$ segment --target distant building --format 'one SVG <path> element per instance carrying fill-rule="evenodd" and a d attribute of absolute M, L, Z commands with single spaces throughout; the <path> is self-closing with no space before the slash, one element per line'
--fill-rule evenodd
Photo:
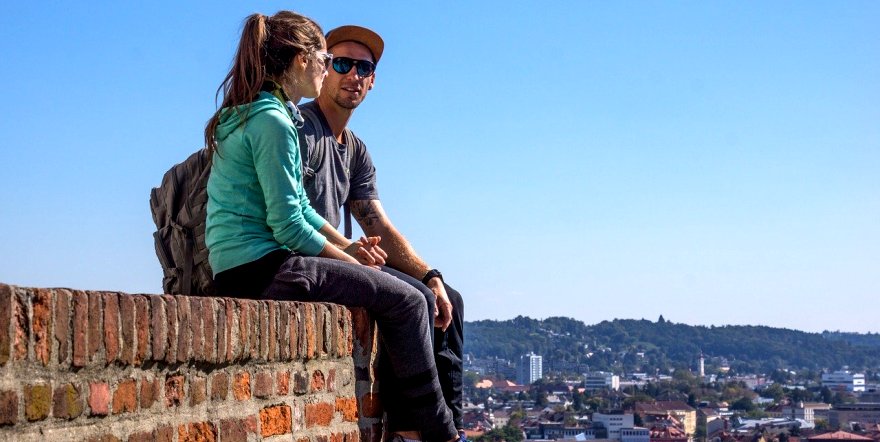
<path fill-rule="evenodd" d="M 880 424 L 880 403 L 866 403 L 843 404 L 835 405 L 829 412 L 829 422 L 832 427 L 842 427 L 849 423 L 855 422 L 864 427 L 871 427 Z"/>
<path fill-rule="evenodd" d="M 809 403 L 799 402 L 796 404 L 785 405 L 781 407 L 781 413 L 779 417 L 802 420 L 811 425 L 815 424 L 815 416 L 817 411 L 831 410 L 831 405 L 823 403 Z"/>
<path fill-rule="evenodd" d="M 620 442 L 650 442 L 650 430 L 646 428 L 635 427 L 633 428 L 620 428 Z"/>
<path fill-rule="evenodd" d="M 848 370 L 840 370 L 832 373 L 823 373 L 821 379 L 822 385 L 833 390 L 844 390 L 852 392 L 865 392 L 865 375 L 862 373 L 852 373 Z"/>
<path fill-rule="evenodd" d="M 645 422 L 652 420 L 662 420 L 668 417 L 672 417 L 681 422 L 683 429 L 687 436 L 691 436 L 695 433 L 697 424 L 697 416 L 696 410 L 682 401 L 657 401 L 653 403 L 636 403 L 635 408 L 636 413 L 640 414 Z M 652 442 L 654 438 L 652 435 Z"/>
<path fill-rule="evenodd" d="M 690 438 L 683 430 L 674 426 L 664 425 L 657 425 L 652 427 L 649 431 L 650 437 L 650 442 L 689 442 Z"/>
<path fill-rule="evenodd" d="M 593 391 L 605 389 L 615 390 L 619 390 L 620 386 L 620 377 L 612 373 L 599 371 L 601 372 L 586 373 L 585 376 L 584 386 L 586 391 Z"/>
<path fill-rule="evenodd" d="M 594 423 L 601 423 L 603 427 L 607 430 L 607 438 L 619 440 L 621 439 L 621 431 L 625 428 L 632 429 L 634 426 L 634 414 L 616 413 L 607 414 L 595 412 L 592 418 Z"/>
<path fill-rule="evenodd" d="M 806 440 L 810 442 L 832 442 L 849 441 L 853 442 L 860 441 L 874 441 L 871 438 L 848 432 L 844 431 L 836 431 L 834 432 L 826 433 L 810 437 Z"/>
<path fill-rule="evenodd" d="M 517 379 L 519 384 L 526 385 L 532 384 L 543 376 L 542 357 L 530 352 L 531 353 L 521 356 L 518 368 Z"/>

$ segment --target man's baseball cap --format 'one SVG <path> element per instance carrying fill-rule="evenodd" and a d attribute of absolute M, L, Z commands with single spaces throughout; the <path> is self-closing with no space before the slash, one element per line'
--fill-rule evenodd
<path fill-rule="evenodd" d="M 384 48 L 384 41 L 378 34 L 371 30 L 360 26 L 352 25 L 344 25 L 331 30 L 325 36 L 327 47 L 328 49 L 337 44 L 342 42 L 351 41 L 359 43 L 367 47 L 371 52 L 374 59 L 374 63 L 378 63 L 382 55 Z"/>

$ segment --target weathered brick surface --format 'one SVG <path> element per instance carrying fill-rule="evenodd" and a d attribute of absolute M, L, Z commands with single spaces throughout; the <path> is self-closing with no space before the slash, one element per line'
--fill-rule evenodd
<path fill-rule="evenodd" d="M 33 301 L 33 316 L 34 354 L 35 358 L 45 366 L 49 363 L 50 353 L 52 347 L 50 339 L 51 333 L 51 305 L 53 293 L 47 289 L 37 289 Z"/>
<path fill-rule="evenodd" d="M 229 376 L 224 372 L 219 372 L 212 375 L 211 386 L 211 401 L 219 401 L 224 400 L 228 397 L 229 383 Z"/>
<path fill-rule="evenodd" d="M 65 435 L 65 427 L 75 428 L 76 440 L 170 441 L 219 440 L 305 439 L 311 442 L 354 442 L 360 426 L 370 431 L 377 419 L 358 422 L 358 391 L 369 388 L 369 362 L 358 358 L 358 383 L 351 382 L 355 371 L 351 360 L 342 356 L 350 329 L 348 309 L 336 305 L 157 295 L 140 295 L 61 289 L 26 289 L 0 284 L 0 369 L 13 374 L 0 389 L 0 441 L 19 434 L 29 440 L 42 433 L 50 439 Z M 372 341 L 362 347 L 372 350 Z"/>
<path fill-rule="evenodd" d="M 103 310 L 101 294 L 96 292 L 88 292 L 89 305 L 88 332 L 88 338 L 89 342 L 87 359 L 91 362 L 96 360 L 98 355 L 103 351 L 104 347 L 102 328 Z"/>
<path fill-rule="evenodd" d="M 361 400 L 361 412 L 365 417 L 378 418 L 382 416 L 383 411 L 379 395 L 374 393 L 366 393 Z"/>
<path fill-rule="evenodd" d="M 137 382 L 133 379 L 126 379 L 118 384 L 113 394 L 112 409 L 113 414 L 127 413 L 135 411 L 137 408 Z"/>
<path fill-rule="evenodd" d="M 250 374 L 247 372 L 239 372 L 235 374 L 233 384 L 233 395 L 236 400 L 241 401 L 247 400 L 251 398 L 250 381 Z"/>
<path fill-rule="evenodd" d="M 136 335 L 137 343 L 136 357 L 135 364 L 138 365 L 147 360 L 149 356 L 150 346 L 150 320 L 149 301 L 143 296 L 135 296 L 136 314 L 137 331 Z"/>
<path fill-rule="evenodd" d="M 53 409 L 52 413 L 54 417 L 65 419 L 73 419 L 80 416 L 83 412 L 84 408 L 81 395 L 79 390 L 74 384 L 65 384 L 55 388 L 53 395 Z"/>
<path fill-rule="evenodd" d="M 11 340 L 8 332 L 11 328 L 13 309 L 14 291 L 12 287 L 8 285 L 0 283 L 0 366 L 4 365 L 9 361 L 11 354 Z"/>
<path fill-rule="evenodd" d="M 120 311 L 120 317 L 125 319 L 120 321 L 121 339 L 120 357 L 119 358 L 121 362 L 132 365 L 136 364 L 136 338 L 135 329 L 136 325 L 135 320 L 135 305 L 134 296 L 130 295 L 122 295 L 119 297 Z"/>
<path fill-rule="evenodd" d="M 356 422 L 358 417 L 357 410 L 357 403 L 356 399 L 352 397 L 346 398 L 336 398 L 335 409 L 342 414 L 343 420 L 352 422 Z"/>
<path fill-rule="evenodd" d="M 90 414 L 93 416 L 105 416 L 109 414 L 110 396 L 110 388 L 108 383 L 104 382 L 94 382 L 89 384 L 89 394 L 88 403 L 90 410 Z"/>
<path fill-rule="evenodd" d="M 180 405 L 184 397 L 184 384 L 185 380 L 183 375 L 171 375 L 166 377 L 165 386 L 165 403 L 167 407 L 178 406 Z"/>
<path fill-rule="evenodd" d="M 120 328 L 119 315 L 120 311 L 119 300 L 119 295 L 114 293 L 104 293 L 102 297 L 104 307 L 103 314 L 104 334 L 103 339 L 107 364 L 120 359 Z"/>
<path fill-rule="evenodd" d="M 261 399 L 269 398 L 274 394 L 274 384 L 272 374 L 271 372 L 264 370 L 256 373 L 254 380 L 254 396 Z"/>
<path fill-rule="evenodd" d="M 69 344 L 70 340 L 69 336 L 70 328 L 70 292 L 64 289 L 57 289 L 55 292 L 55 298 L 53 322 L 54 340 L 57 349 L 55 361 L 59 363 L 65 363 L 69 355 Z M 2 300 L 0 300 L 0 305 L 2 305 Z M 0 338 L 1 343 L 3 338 Z"/>
<path fill-rule="evenodd" d="M 9 390 L 0 391 L 0 426 L 15 424 L 18 418 L 18 413 L 19 409 L 18 404 L 19 399 L 16 391 Z M 2 292 L 2 287 L 0 287 L 0 292 Z"/>
<path fill-rule="evenodd" d="M 209 422 L 201 422 L 197 423 L 192 423 L 178 427 L 179 442 L 213 442 L 217 440 L 217 430 L 213 423 Z"/>
<path fill-rule="evenodd" d="M 25 416 L 28 421 L 36 421 L 45 419 L 49 414 L 51 403 L 51 390 L 49 385 L 41 384 L 35 385 L 25 385 L 24 390 Z"/>
<path fill-rule="evenodd" d="M 264 408 L 259 412 L 260 420 L 261 436 L 266 437 L 291 433 L 292 429 L 291 418 L 291 408 L 287 405 L 277 405 Z"/>
<path fill-rule="evenodd" d="M 74 307 L 73 328 L 73 365 L 77 367 L 84 367 L 88 362 L 88 294 L 80 291 L 75 291 L 73 294 Z"/>
<path fill-rule="evenodd" d="M 200 376 L 190 377 L 190 406 L 196 406 L 204 402 L 207 398 L 207 383 L 205 378 Z"/>
<path fill-rule="evenodd" d="M 328 426 L 332 420 L 334 412 L 334 405 L 326 402 L 314 404 L 306 404 L 305 409 L 305 423 L 307 428 L 317 426 Z"/>

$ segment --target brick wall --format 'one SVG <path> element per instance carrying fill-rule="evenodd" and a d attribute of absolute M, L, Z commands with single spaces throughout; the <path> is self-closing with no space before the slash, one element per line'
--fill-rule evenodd
<path fill-rule="evenodd" d="M 381 412 L 374 378 L 376 338 L 374 323 L 362 309 L 348 309 L 334 304 L 263 301 L 159 295 L 131 295 L 123 293 L 16 287 L 0 283 L 0 440 L 33 441 L 72 440 L 105 441 L 237 441 L 286 440 L 298 442 L 377 442 L 381 436 Z"/>

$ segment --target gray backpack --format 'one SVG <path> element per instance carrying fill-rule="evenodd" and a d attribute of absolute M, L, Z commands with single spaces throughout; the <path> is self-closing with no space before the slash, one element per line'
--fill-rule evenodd
<path fill-rule="evenodd" d="M 208 252 L 205 242 L 207 183 L 211 167 L 211 161 L 206 149 L 200 149 L 183 162 L 176 165 L 166 172 L 159 187 L 151 189 L 150 207 L 157 230 L 154 234 L 156 252 L 164 273 L 162 284 L 164 293 L 171 294 L 210 296 L 215 294 L 212 272 L 208 259 Z"/>

